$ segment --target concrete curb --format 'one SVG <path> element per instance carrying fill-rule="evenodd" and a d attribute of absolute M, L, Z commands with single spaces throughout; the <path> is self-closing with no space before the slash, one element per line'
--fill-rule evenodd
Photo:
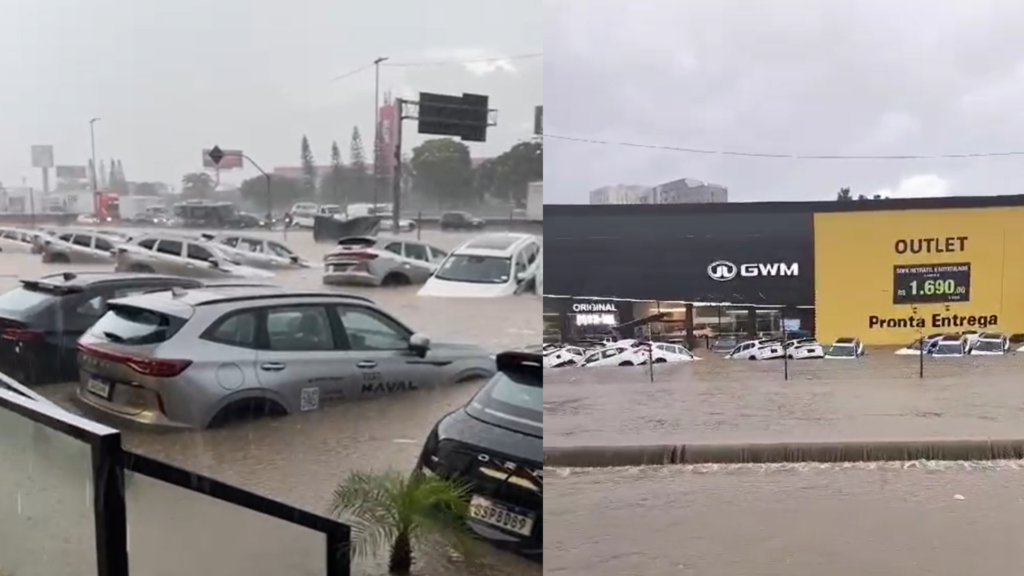
<path fill-rule="evenodd" d="M 619 446 L 544 447 L 544 465 L 556 467 L 591 468 L 678 464 L 733 464 L 814 462 L 823 463 L 930 460 L 955 461 L 1024 459 L 1024 439 L 982 440 L 915 440 L 831 442 L 803 442 Z"/>

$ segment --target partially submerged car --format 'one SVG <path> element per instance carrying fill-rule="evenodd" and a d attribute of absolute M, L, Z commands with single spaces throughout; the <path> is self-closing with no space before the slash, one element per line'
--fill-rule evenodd
<path fill-rule="evenodd" d="M 546 368 L 554 368 L 575 366 L 579 364 L 587 354 L 587 351 L 581 347 L 569 345 L 570 346 L 557 346 L 543 351 L 543 366 Z"/>
<path fill-rule="evenodd" d="M 649 354 L 645 347 L 627 343 L 623 341 L 613 346 L 590 352 L 579 364 L 584 367 L 632 366 L 646 364 L 649 360 Z"/>
<path fill-rule="evenodd" d="M 725 359 L 770 360 L 783 358 L 785 354 L 783 345 L 780 341 L 772 339 L 761 339 L 748 341 L 741 343 L 725 356 Z"/>
<path fill-rule="evenodd" d="M 825 359 L 856 359 L 864 355 L 865 351 L 863 343 L 859 338 L 853 337 L 840 337 L 835 340 L 825 355 Z"/>
<path fill-rule="evenodd" d="M 451 252 L 418 292 L 418 296 L 491 298 L 511 296 L 534 290 L 537 273 L 541 262 L 540 254 L 542 249 L 539 239 L 531 234 L 498 233 L 480 235 L 466 242 Z"/>
<path fill-rule="evenodd" d="M 238 262 L 215 244 L 191 237 L 166 234 L 151 234 L 141 236 L 115 248 L 115 271 L 122 272 L 157 273 L 200 278 L 226 279 L 230 278 L 267 279 L 275 276 L 271 272 L 244 265 Z"/>
<path fill-rule="evenodd" d="M 813 338 L 811 339 L 801 339 L 798 341 L 792 341 L 787 343 L 786 352 L 786 358 L 795 360 L 808 359 L 823 359 L 825 355 L 824 347 Z"/>
<path fill-rule="evenodd" d="M 951 334 L 942 337 L 935 345 L 931 353 L 932 357 L 961 357 L 968 354 L 969 345 L 968 347 L 969 337 L 958 334 Z"/>
<path fill-rule="evenodd" d="M 692 354 L 686 347 L 677 344 L 661 342 L 654 342 L 650 344 L 652 361 L 655 363 L 667 363 L 690 362 L 701 359 Z"/>
<path fill-rule="evenodd" d="M 42 261 L 46 263 L 112 263 L 115 248 L 127 241 L 127 236 L 107 234 L 91 231 L 80 230 L 63 232 L 53 237 L 49 237 L 42 242 Z"/>
<path fill-rule="evenodd" d="M 285 269 L 308 268 L 312 265 L 285 244 L 259 237 L 235 234 L 203 234 L 202 238 L 209 242 L 217 244 L 218 248 L 232 259 L 243 265 L 264 269 Z"/>
<path fill-rule="evenodd" d="M 19 228 L 4 227 L 0 229 L 0 252 L 11 253 L 38 253 L 41 246 L 41 235 L 45 236 L 44 232 L 28 230 Z"/>
<path fill-rule="evenodd" d="M 428 280 L 448 255 L 445 251 L 420 241 L 383 236 L 356 236 L 338 240 L 336 248 L 324 256 L 323 283 L 329 285 L 396 286 L 422 284 Z"/>
<path fill-rule="evenodd" d="M 970 344 L 968 352 L 971 355 L 1002 355 L 1007 353 L 1010 349 L 1009 337 L 1001 333 L 988 332 L 979 334 L 977 338 Z"/>
<path fill-rule="evenodd" d="M 929 354 L 933 352 L 935 347 L 943 335 L 935 335 L 917 339 L 904 347 L 895 351 L 894 355 L 912 355 Z"/>

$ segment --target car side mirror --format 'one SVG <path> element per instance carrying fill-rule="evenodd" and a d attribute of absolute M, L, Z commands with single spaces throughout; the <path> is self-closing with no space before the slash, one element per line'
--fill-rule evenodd
<path fill-rule="evenodd" d="M 421 358 L 426 356 L 431 344 L 430 338 L 426 334 L 418 333 L 414 333 L 410 338 L 408 346 L 409 350 Z"/>
<path fill-rule="evenodd" d="M 520 272 L 515 275 L 515 278 L 517 283 L 521 283 L 527 280 L 529 275 L 525 272 Z"/>
<path fill-rule="evenodd" d="M 219 264 L 220 264 L 216 257 L 211 257 L 208 261 L 208 262 L 212 268 L 219 268 Z"/>
<path fill-rule="evenodd" d="M 298 264 L 300 261 L 300 259 L 298 255 L 291 255 L 289 258 L 292 263 Z"/>

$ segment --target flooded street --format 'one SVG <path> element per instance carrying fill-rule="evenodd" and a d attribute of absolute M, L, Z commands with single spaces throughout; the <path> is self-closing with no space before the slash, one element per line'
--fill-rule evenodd
<path fill-rule="evenodd" d="M 1014 438 L 1024 436 L 1024 388 L 1021 384 L 1024 362 L 1022 352 L 1001 357 L 925 358 L 925 379 L 918 379 L 918 357 L 894 356 L 891 351 L 877 350 L 857 361 L 808 360 L 789 362 L 790 380 L 784 380 L 782 361 L 728 361 L 704 351 L 696 352 L 705 359 L 690 364 L 656 365 L 654 383 L 645 367 L 574 368 L 545 371 L 545 445 L 616 445 L 703 442 L 743 442 L 959 438 Z"/>
<path fill-rule="evenodd" d="M 546 504 L 547 520 L 545 574 L 604 576 L 639 574 L 646 576 L 715 575 L 800 576 L 862 576 L 868 574 L 914 576 L 1012 575 L 1024 570 L 1024 554 L 1019 553 L 1019 537 L 1024 531 L 1024 493 L 1019 462 L 945 463 L 699 467 L 652 467 L 628 469 L 550 470 Z"/>
<path fill-rule="evenodd" d="M 1016 551 L 1016 536 L 1024 531 L 1024 486 L 1020 481 L 1023 462 L 934 462 L 843 464 L 714 465 L 573 470 L 549 469 L 554 484 L 548 488 L 545 574 L 588 575 L 756 574 L 760 576 L 859 576 L 865 574 L 956 576 L 968 573 L 1015 574 L 1024 568 L 1024 556 Z M 925 360 L 925 380 L 918 379 L 918 359 L 875 350 L 859 361 L 791 361 L 790 380 L 784 381 L 782 362 L 726 361 L 699 350 L 705 361 L 656 367 L 653 384 L 645 368 L 562 369 L 545 372 L 545 445 L 616 445 L 699 442 L 1016 437 L 1024 435 L 1024 355 Z"/>
<path fill-rule="evenodd" d="M 467 400 L 479 387 L 479 381 L 441 389 L 328 407 L 318 412 L 275 419 L 261 419 L 201 433 L 160 434 L 125 431 L 125 444 L 133 450 L 317 512 L 324 512 L 334 486 L 350 471 L 392 468 L 411 471 L 428 429 L 443 415 Z M 329 288 L 321 286 L 319 269 L 280 272 L 273 282 L 298 288 L 365 294 L 414 329 L 429 334 L 432 340 L 479 344 L 493 351 L 541 342 L 541 299 L 533 294 L 501 300 L 417 298 L 416 286 L 394 289 Z M 39 256 L 0 254 L 0 290 L 16 286 L 17 280 L 65 270 L 112 269 L 108 267 L 41 264 Z M 313 262 L 320 262 L 332 244 L 315 244 L 309 231 L 290 231 L 285 244 Z M 491 574 L 540 574 L 540 566 L 495 551 Z M 472 235 L 424 231 L 423 240 L 448 250 Z M 43 394 L 66 406 L 74 387 L 69 383 L 37 388 Z M 381 566 L 364 566 L 357 574 L 381 574 Z M 255 233 L 281 239 L 281 231 Z"/>

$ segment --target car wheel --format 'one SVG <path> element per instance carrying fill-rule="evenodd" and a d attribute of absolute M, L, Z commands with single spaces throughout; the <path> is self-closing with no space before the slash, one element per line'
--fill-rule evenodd
<path fill-rule="evenodd" d="M 749 356 L 748 359 L 749 360 L 753 361 L 757 360 L 756 356 Z"/>
<path fill-rule="evenodd" d="M 51 254 L 46 261 L 49 263 L 62 264 L 70 263 L 70 259 L 67 255 L 60 253 Z"/>
<path fill-rule="evenodd" d="M 262 417 L 278 417 L 287 415 L 287 410 L 279 403 L 268 398 L 248 398 L 235 401 L 222 408 L 208 424 L 207 428 L 220 428 L 236 422 L 255 419 Z"/>
<path fill-rule="evenodd" d="M 155 272 L 150 266 L 142 264 L 132 264 L 128 269 L 129 272 L 140 273 L 153 273 Z"/>
<path fill-rule="evenodd" d="M 633 362 L 629 361 L 624 361 L 619 364 L 620 367 L 634 366 Z"/>
<path fill-rule="evenodd" d="M 664 358 L 656 358 L 654 361 L 654 363 L 667 363 L 667 360 Z"/>
<path fill-rule="evenodd" d="M 400 273 L 394 272 L 386 275 L 380 284 L 385 287 L 389 287 L 406 286 L 411 284 L 409 277 Z"/>

